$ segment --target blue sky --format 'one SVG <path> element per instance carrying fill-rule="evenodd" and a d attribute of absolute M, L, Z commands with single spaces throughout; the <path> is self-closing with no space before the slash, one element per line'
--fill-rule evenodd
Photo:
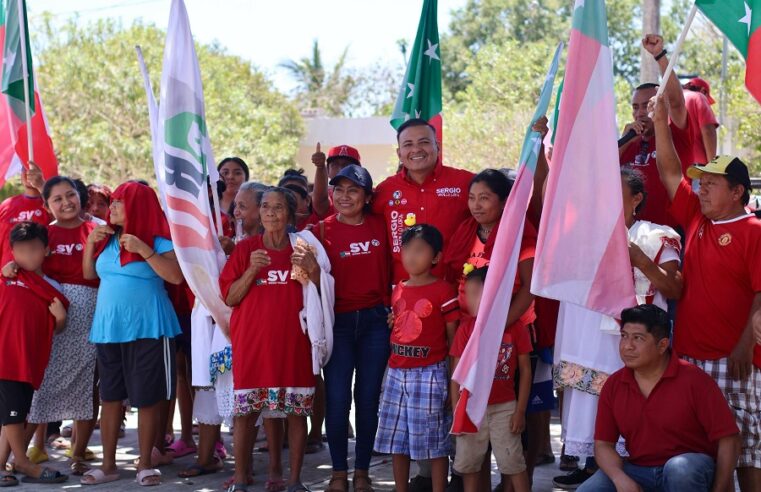
<path fill-rule="evenodd" d="M 411 43 L 415 35 L 423 0 L 185 0 L 195 40 L 205 43 L 217 41 L 232 53 L 251 61 L 267 74 L 281 90 L 287 91 L 293 86 L 288 75 L 276 66 L 286 59 L 298 59 L 309 54 L 313 38 L 318 40 L 326 61 L 330 66 L 348 44 L 350 66 L 365 67 L 380 63 L 399 63 L 402 58 L 395 41 L 404 37 Z M 166 29 L 171 0 L 26 0 L 32 27 L 35 18 L 45 11 L 52 12 L 60 22 L 75 16 L 83 23 L 101 18 L 119 18 L 127 25 L 137 18 Z M 448 25 L 451 10 L 465 5 L 466 0 L 439 0 L 439 28 L 442 33 Z"/>

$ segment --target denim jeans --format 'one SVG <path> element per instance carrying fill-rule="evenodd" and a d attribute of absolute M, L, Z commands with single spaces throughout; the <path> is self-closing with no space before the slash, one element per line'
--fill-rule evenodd
<path fill-rule="evenodd" d="M 368 470 L 378 424 L 379 401 L 383 378 L 390 354 L 390 329 L 387 322 L 388 310 L 384 305 L 348 313 L 337 314 L 333 330 L 333 350 L 330 360 L 323 370 L 326 388 L 326 432 L 334 471 L 347 471 L 349 415 L 352 401 L 352 376 L 356 376 L 354 387 L 356 453 L 355 469 Z"/>
<path fill-rule="evenodd" d="M 707 492 L 711 490 L 714 478 L 715 464 L 713 459 L 708 455 L 696 453 L 687 453 L 670 458 L 663 466 L 652 467 L 638 466 L 624 461 L 623 470 L 629 477 L 640 485 L 644 492 Z M 616 492 L 616 487 L 601 469 L 578 488 L 578 492 Z"/>

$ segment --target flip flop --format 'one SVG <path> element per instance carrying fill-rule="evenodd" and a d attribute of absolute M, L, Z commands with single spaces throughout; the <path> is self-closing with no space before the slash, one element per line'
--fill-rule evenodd
<path fill-rule="evenodd" d="M 161 484 L 161 472 L 157 469 L 145 469 L 137 472 L 136 479 L 137 483 L 141 486 L 156 486 Z M 159 480 L 157 481 L 151 481 L 150 479 L 158 476 Z"/>
<path fill-rule="evenodd" d="M 92 469 L 86 472 L 80 480 L 80 484 L 85 485 L 98 485 L 112 482 L 116 481 L 120 479 L 120 475 L 118 473 L 108 474 L 108 475 L 100 469 Z"/>
<path fill-rule="evenodd" d="M 178 477 L 185 479 L 190 478 L 217 473 L 220 469 L 216 467 L 212 468 L 206 468 L 196 463 L 183 470 L 178 473 Z"/>
<path fill-rule="evenodd" d="M 247 486 L 243 484 L 232 484 L 225 490 L 228 492 L 247 492 Z"/>
<path fill-rule="evenodd" d="M 278 492 L 285 491 L 287 487 L 286 488 L 287 482 L 281 478 L 276 480 L 267 480 L 265 483 L 265 492 Z"/>
<path fill-rule="evenodd" d="M 0 488 L 18 486 L 20 481 L 12 474 L 4 474 L 0 476 Z"/>
<path fill-rule="evenodd" d="M 186 443 L 181 439 L 177 439 L 176 441 L 166 448 L 166 452 L 169 452 L 173 454 L 174 458 L 179 458 L 197 453 L 197 448 L 195 445 L 191 446 Z"/>
<path fill-rule="evenodd" d="M 43 468 L 42 472 L 39 477 L 25 476 L 22 478 L 22 482 L 26 483 L 43 484 L 56 484 L 64 482 L 68 480 L 68 475 L 64 475 L 57 471 L 49 468 Z"/>
<path fill-rule="evenodd" d="M 73 461 L 70 466 L 71 474 L 75 476 L 82 476 L 91 469 L 84 461 Z"/>
<path fill-rule="evenodd" d="M 38 464 L 49 461 L 49 456 L 45 451 L 40 449 L 34 446 L 27 450 L 27 456 L 33 464 Z"/>
<path fill-rule="evenodd" d="M 84 458 L 79 461 L 87 461 L 85 462 L 95 461 L 96 457 L 96 456 L 94 452 L 88 448 L 89 449 L 86 449 Z M 74 459 L 73 454 L 73 450 L 69 449 L 68 450 L 64 452 L 64 456 L 71 459 Z"/>

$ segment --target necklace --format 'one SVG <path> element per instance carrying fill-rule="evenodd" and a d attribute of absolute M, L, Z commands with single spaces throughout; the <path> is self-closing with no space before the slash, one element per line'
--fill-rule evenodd
<path fill-rule="evenodd" d="M 479 225 L 478 230 L 478 235 L 483 239 L 485 239 L 489 237 L 492 231 L 493 227 L 487 229 L 481 225 Z"/>

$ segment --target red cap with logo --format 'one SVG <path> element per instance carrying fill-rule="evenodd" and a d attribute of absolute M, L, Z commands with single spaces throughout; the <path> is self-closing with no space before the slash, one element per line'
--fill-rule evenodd
<path fill-rule="evenodd" d="M 692 90 L 696 90 L 703 93 L 706 97 L 709 103 L 713 105 L 715 101 L 710 94 L 710 84 L 705 80 L 699 77 L 696 77 L 689 80 L 684 86 L 686 88 Z"/>
<path fill-rule="evenodd" d="M 361 166 L 360 155 L 358 150 L 353 147 L 346 145 L 339 145 L 341 146 L 336 146 L 329 149 L 327 157 L 328 164 L 332 160 L 341 157 L 346 158 L 352 161 L 356 164 Z"/>

